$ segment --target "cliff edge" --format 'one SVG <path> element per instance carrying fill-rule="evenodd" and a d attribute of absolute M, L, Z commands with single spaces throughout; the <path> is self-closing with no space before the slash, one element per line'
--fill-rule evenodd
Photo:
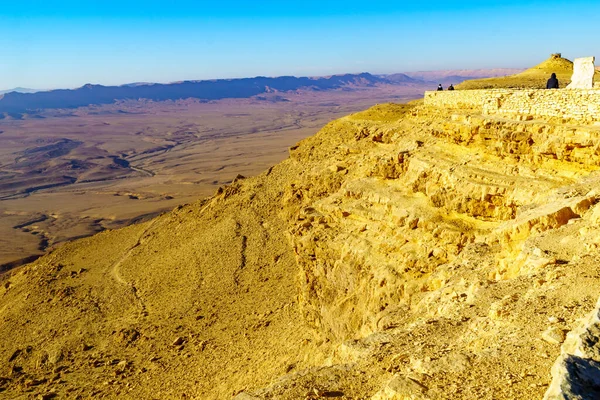
<path fill-rule="evenodd" d="M 554 380 L 565 378 L 575 339 L 592 324 L 600 282 L 599 125 L 593 116 L 545 116 L 538 113 L 489 112 L 486 93 L 480 100 L 452 101 L 443 107 L 432 101 L 380 105 L 333 122 L 290 149 L 290 158 L 255 178 L 239 178 L 207 200 L 180 207 L 151 221 L 72 242 L 28 265 L 10 271 L 0 277 L 0 391 L 9 397 L 267 399 L 491 399 L 542 398 Z M 591 363 L 598 353 L 575 354 Z"/>

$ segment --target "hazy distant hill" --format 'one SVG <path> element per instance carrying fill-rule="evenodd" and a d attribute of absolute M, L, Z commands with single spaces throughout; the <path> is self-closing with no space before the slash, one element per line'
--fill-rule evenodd
<path fill-rule="evenodd" d="M 475 69 L 451 70 L 429 71 L 406 72 L 405 75 L 411 78 L 418 80 L 439 83 L 451 83 L 456 84 L 466 80 L 475 79 L 497 77 L 515 74 L 523 71 L 525 69 L 505 68 L 497 68 L 493 69 Z"/>
<path fill-rule="evenodd" d="M 0 95 L 7 93 L 13 92 L 24 93 L 33 93 L 38 92 L 38 90 L 25 88 L 18 87 L 16 88 L 5 90 L 0 90 Z"/>
<path fill-rule="evenodd" d="M 267 77 L 197 81 L 188 81 L 166 84 L 146 84 L 142 83 L 119 86 L 107 86 L 87 84 L 80 88 L 69 90 L 54 90 L 29 94 L 12 92 L 0 97 L 0 113 L 21 113 L 34 110 L 57 108 L 72 108 L 91 105 L 110 104 L 119 100 L 128 100 L 147 99 L 157 101 L 174 100 L 190 98 L 213 100 L 228 98 L 246 98 L 265 93 L 290 91 L 300 89 L 323 90 L 335 89 L 347 87 L 368 87 L 380 84 L 394 84 L 391 80 L 366 73 L 328 76 L 318 78 L 285 76 L 273 78 Z"/>
<path fill-rule="evenodd" d="M 497 68 L 493 69 L 473 69 L 451 70 L 425 71 L 408 72 L 385 75 L 378 75 L 379 77 L 387 79 L 396 84 L 439 84 L 437 83 L 447 84 L 451 83 L 456 84 L 460 83 L 466 80 L 504 76 L 514 74 L 522 71 L 525 69 L 503 68 Z"/>
<path fill-rule="evenodd" d="M 379 76 L 386 79 L 387 79 L 395 83 L 424 83 L 424 80 L 422 79 L 415 78 L 411 77 L 406 74 L 402 73 L 394 73 L 396 74 L 384 75 Z"/>

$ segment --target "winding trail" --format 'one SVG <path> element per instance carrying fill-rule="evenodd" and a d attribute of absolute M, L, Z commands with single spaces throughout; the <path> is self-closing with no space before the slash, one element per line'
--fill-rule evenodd
<path fill-rule="evenodd" d="M 120 275 L 119 269 L 123 262 L 128 259 L 134 250 L 144 242 L 144 238 L 145 236 L 155 223 L 157 219 L 153 219 L 150 223 L 146 229 L 140 234 L 135 244 L 126 251 L 110 268 L 110 275 L 120 284 L 129 287 L 141 310 L 141 314 L 146 317 L 148 314 L 145 304 L 142 299 L 139 295 L 136 287 L 133 282 L 128 282 Z"/>

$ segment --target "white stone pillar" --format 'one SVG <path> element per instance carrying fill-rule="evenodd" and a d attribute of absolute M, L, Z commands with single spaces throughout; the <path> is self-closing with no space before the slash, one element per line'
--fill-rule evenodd
<path fill-rule="evenodd" d="M 567 89 L 593 89 L 593 80 L 595 71 L 594 62 L 596 57 L 586 57 L 584 58 L 578 58 L 574 60 L 574 67 L 573 74 L 571 79 L 571 83 L 567 87 Z"/>

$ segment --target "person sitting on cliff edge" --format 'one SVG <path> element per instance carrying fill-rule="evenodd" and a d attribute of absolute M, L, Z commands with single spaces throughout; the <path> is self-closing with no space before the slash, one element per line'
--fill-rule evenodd
<path fill-rule="evenodd" d="M 437 90 L 438 91 L 443 91 L 443 88 L 441 84 L 439 84 Z"/>
<path fill-rule="evenodd" d="M 547 82 L 546 89 L 558 89 L 559 87 L 559 83 L 555 73 L 552 73 L 550 78 Z"/>
<path fill-rule="evenodd" d="M 455 90 L 453 84 L 450 84 L 447 89 L 448 91 L 452 91 Z"/>

